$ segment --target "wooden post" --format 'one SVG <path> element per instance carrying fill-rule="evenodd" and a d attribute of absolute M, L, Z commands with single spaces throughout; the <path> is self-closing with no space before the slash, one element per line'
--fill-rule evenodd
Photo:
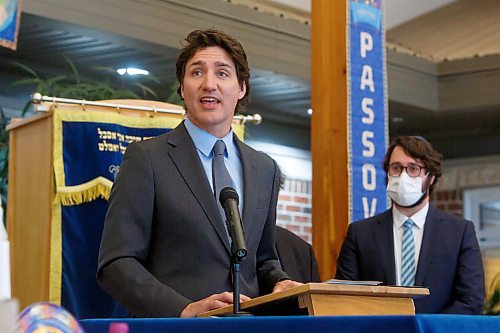
<path fill-rule="evenodd" d="M 313 229 L 313 244 L 319 263 L 322 279 L 327 279 L 334 276 L 337 256 L 348 225 L 348 187 L 347 158 L 347 91 L 346 62 L 346 1 L 316 0 L 312 2 L 311 15 L 312 19 L 311 40 L 311 103 L 313 111 L 311 123 L 311 142 L 313 173 L 313 203 L 312 207 Z"/>

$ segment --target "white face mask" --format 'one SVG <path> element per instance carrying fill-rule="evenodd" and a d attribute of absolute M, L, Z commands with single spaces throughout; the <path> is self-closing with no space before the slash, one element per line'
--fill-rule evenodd
<path fill-rule="evenodd" d="M 399 176 L 388 176 L 387 192 L 390 197 L 394 202 L 403 207 L 407 207 L 411 206 L 421 199 L 425 192 L 422 191 L 422 184 L 423 178 L 419 177 L 410 177 L 405 171 Z"/>

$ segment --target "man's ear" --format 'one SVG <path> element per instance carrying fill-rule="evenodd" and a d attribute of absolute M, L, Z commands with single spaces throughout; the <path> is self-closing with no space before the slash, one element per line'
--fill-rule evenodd
<path fill-rule="evenodd" d="M 242 99 L 245 96 L 246 92 L 246 84 L 244 81 L 241 86 L 241 90 L 239 94 L 238 99 Z"/>
<path fill-rule="evenodd" d="M 180 85 L 181 98 L 184 99 L 184 86 L 185 85 L 181 84 Z"/>

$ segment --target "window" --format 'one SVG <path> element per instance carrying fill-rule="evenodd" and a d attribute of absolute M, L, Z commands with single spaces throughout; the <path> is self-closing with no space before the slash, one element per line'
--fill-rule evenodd
<path fill-rule="evenodd" d="M 500 248 L 500 186 L 495 187 L 488 187 L 475 189 L 465 190 L 463 195 L 464 203 L 464 217 L 474 222 L 479 242 L 481 248 L 485 249 L 496 248 Z"/>

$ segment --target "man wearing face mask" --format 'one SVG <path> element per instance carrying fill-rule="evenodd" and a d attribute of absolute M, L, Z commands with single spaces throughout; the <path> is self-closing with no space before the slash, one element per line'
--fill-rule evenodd
<path fill-rule="evenodd" d="M 441 166 L 442 156 L 423 137 L 405 136 L 396 138 L 391 144 L 386 154 L 383 165 L 387 178 L 387 191 L 393 204 L 391 209 L 373 217 L 350 224 L 338 258 L 336 278 L 352 280 L 376 280 L 388 285 L 421 286 L 429 288 L 431 295 L 414 300 L 416 313 L 436 313 L 479 314 L 484 303 L 484 275 L 480 251 L 472 222 L 448 214 L 429 205 L 429 196 L 441 174 Z"/>

